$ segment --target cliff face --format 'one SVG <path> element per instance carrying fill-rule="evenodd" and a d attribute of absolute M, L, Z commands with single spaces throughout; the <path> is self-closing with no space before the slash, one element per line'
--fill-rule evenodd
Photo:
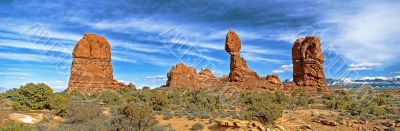
<path fill-rule="evenodd" d="M 93 34 L 84 34 L 83 38 L 77 43 L 72 53 L 73 57 L 71 68 L 70 78 L 67 90 L 67 92 L 71 92 L 75 90 L 84 93 L 96 92 L 105 91 L 114 91 L 124 87 L 123 83 L 120 83 L 113 79 L 113 72 L 111 63 L 111 54 L 110 45 L 107 40 L 103 37 Z"/>

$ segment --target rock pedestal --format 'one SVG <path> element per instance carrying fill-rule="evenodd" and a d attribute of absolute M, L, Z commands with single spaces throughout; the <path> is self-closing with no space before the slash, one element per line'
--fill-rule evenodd
<path fill-rule="evenodd" d="M 247 66 L 246 61 L 242 58 L 240 56 L 241 44 L 239 36 L 233 31 L 231 29 L 227 34 L 225 44 L 225 51 L 229 53 L 230 55 L 230 71 L 228 80 L 231 82 L 243 82 L 252 79 L 258 79 L 258 75 Z"/>
<path fill-rule="evenodd" d="M 86 33 L 80 41 L 76 45 L 72 53 L 73 57 L 73 61 L 72 61 L 70 78 L 67 90 L 67 92 L 78 91 L 83 93 L 87 93 L 105 91 L 114 91 L 124 87 L 123 84 L 113 79 L 113 72 L 111 63 L 111 56 L 110 45 L 107 40 L 103 37 L 93 34 L 88 34 Z"/>

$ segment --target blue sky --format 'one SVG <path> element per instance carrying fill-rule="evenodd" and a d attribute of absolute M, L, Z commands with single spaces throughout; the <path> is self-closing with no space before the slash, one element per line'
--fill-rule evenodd
<path fill-rule="evenodd" d="M 72 49 L 85 32 L 95 33 L 103 36 L 110 42 L 112 49 L 112 61 L 115 79 L 127 82 L 131 81 L 139 87 L 147 85 L 153 87 L 165 84 L 166 74 L 173 65 L 180 62 L 196 67 L 198 71 L 203 67 L 208 67 L 218 76 L 229 74 L 229 56 L 224 50 L 224 42 L 226 33 L 230 29 L 237 31 L 242 41 L 242 49 L 241 54 L 252 69 L 262 76 L 273 73 L 278 73 L 281 79 L 291 79 L 291 47 L 295 39 L 312 34 L 319 36 L 322 42 L 325 56 L 325 73 L 328 78 L 350 78 L 355 79 L 363 77 L 392 77 L 400 75 L 399 61 L 400 33 L 400 2 L 387 0 L 378 1 L 360 0 L 327 0 L 323 1 L 307 0 L 262 0 L 245 1 L 227 0 L 222 1 L 216 0 L 190 1 L 184 0 L 116 0 L 112 1 L 82 0 L 37 1 L 25 0 L 0 0 L 0 91 L 16 87 L 27 82 L 45 82 L 58 91 L 64 90 L 68 83 Z"/>

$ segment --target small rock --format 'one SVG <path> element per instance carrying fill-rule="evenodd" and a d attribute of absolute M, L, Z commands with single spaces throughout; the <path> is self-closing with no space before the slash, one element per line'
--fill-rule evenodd
<path fill-rule="evenodd" d="M 312 129 L 311 125 L 306 125 L 304 124 L 300 127 L 303 129 Z"/>
<path fill-rule="evenodd" d="M 275 127 L 276 127 L 281 131 L 287 131 L 284 127 L 279 125 L 275 125 Z"/>
<path fill-rule="evenodd" d="M 375 126 L 375 128 L 374 126 L 372 130 L 375 131 L 382 131 L 380 128 Z"/>

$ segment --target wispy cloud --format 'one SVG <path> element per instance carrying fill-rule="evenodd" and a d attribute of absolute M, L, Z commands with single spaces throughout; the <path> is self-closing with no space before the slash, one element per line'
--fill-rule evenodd
<path fill-rule="evenodd" d="M 245 60 L 257 62 L 270 62 L 275 64 L 279 64 L 283 62 L 283 60 L 279 59 L 275 59 L 268 57 L 257 56 L 257 55 L 253 53 L 249 53 L 245 52 L 243 53 L 241 53 L 241 55 Z"/>
<path fill-rule="evenodd" d="M 31 76 L 32 74 L 24 72 L 0 72 L 0 76 Z"/>
<path fill-rule="evenodd" d="M 352 71 L 368 70 L 371 70 L 376 68 L 382 65 L 381 63 L 374 63 L 362 62 L 364 63 L 352 64 L 349 65 L 347 70 Z"/>
<path fill-rule="evenodd" d="M 147 76 L 144 78 L 145 80 L 146 81 L 151 84 L 151 83 L 158 84 L 164 84 L 167 80 L 167 79 L 166 75 L 157 75 L 153 76 Z"/>
<path fill-rule="evenodd" d="M 396 25 L 400 22 L 400 8 L 397 8 L 400 2 L 378 1 L 370 1 L 368 2 L 357 3 L 360 4 L 349 10 L 337 9 L 328 12 L 323 22 L 330 24 L 328 32 L 326 37 L 333 47 L 335 47 L 338 52 L 347 58 L 355 62 L 378 62 L 388 64 L 393 64 L 394 61 L 398 61 L 398 57 L 400 56 L 398 49 L 400 42 L 397 35 L 400 34 L 400 27 Z"/>
<path fill-rule="evenodd" d="M 18 53 L 0 53 L 0 59 L 14 60 L 19 61 L 24 61 L 41 62 L 53 62 L 62 60 L 68 58 L 56 57 L 49 56 L 43 55 L 36 55 L 32 54 Z"/>
<path fill-rule="evenodd" d="M 290 65 L 282 65 L 277 69 L 272 71 L 272 72 L 277 73 L 292 72 L 293 70 L 293 64 L 288 64 Z"/>
<path fill-rule="evenodd" d="M 58 92 L 63 91 L 68 87 L 68 82 L 60 80 L 56 80 L 52 81 L 38 81 L 34 83 L 44 83 L 51 87 L 54 91 Z"/>

